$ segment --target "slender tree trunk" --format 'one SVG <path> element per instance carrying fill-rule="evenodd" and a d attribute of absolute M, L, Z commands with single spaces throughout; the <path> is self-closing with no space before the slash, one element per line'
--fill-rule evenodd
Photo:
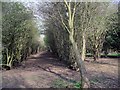
<path fill-rule="evenodd" d="M 87 77 L 87 74 L 83 60 L 81 58 L 78 48 L 77 44 L 74 40 L 73 36 L 71 34 L 70 36 L 70 40 L 74 51 L 76 56 L 76 61 L 79 68 L 79 70 L 81 77 L 81 83 L 83 88 L 90 88 L 90 83 Z"/>
<path fill-rule="evenodd" d="M 105 58 L 107 58 L 108 52 L 108 48 L 106 47 L 104 52 Z"/>
<path fill-rule="evenodd" d="M 82 40 L 82 56 L 81 54 L 82 57 L 83 62 L 85 60 L 86 48 L 86 44 L 85 33 L 83 31 Z"/>
<path fill-rule="evenodd" d="M 28 56 L 30 56 L 30 47 L 28 47 Z"/>
<path fill-rule="evenodd" d="M 97 55 L 95 50 L 93 53 L 93 57 L 94 61 L 97 61 Z"/>
<path fill-rule="evenodd" d="M 97 49 L 97 59 L 101 58 L 100 57 L 100 51 L 98 47 Z"/>

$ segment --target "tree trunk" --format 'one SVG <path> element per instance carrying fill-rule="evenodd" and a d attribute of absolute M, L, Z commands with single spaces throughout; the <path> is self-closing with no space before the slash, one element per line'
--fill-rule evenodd
<path fill-rule="evenodd" d="M 86 48 L 86 41 L 85 36 L 83 31 L 82 40 L 82 55 L 81 55 L 83 62 L 85 60 Z"/>
<path fill-rule="evenodd" d="M 76 61 L 79 68 L 80 76 L 81 74 L 81 83 L 83 88 L 90 88 L 90 83 L 87 77 L 87 73 L 85 68 L 84 63 L 80 56 L 80 55 L 77 44 L 76 43 L 74 40 L 73 36 L 71 34 L 70 36 L 70 40 L 74 51 L 76 56 Z"/>
<path fill-rule="evenodd" d="M 94 53 L 93 57 L 94 61 L 97 61 L 97 57 L 96 52 L 95 50 Z"/>
<path fill-rule="evenodd" d="M 94 58 L 94 61 L 97 61 L 100 57 L 100 52 L 98 48 L 97 47 L 94 51 L 94 56 L 93 54 Z"/>
<path fill-rule="evenodd" d="M 104 51 L 105 58 L 107 58 L 108 53 L 108 49 L 106 47 Z"/>

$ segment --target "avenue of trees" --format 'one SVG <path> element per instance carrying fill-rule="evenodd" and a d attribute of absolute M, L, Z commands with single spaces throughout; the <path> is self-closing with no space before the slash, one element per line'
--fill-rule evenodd
<path fill-rule="evenodd" d="M 40 43 L 39 39 L 40 33 L 37 28 L 35 24 L 36 24 L 34 20 L 33 21 L 33 17 L 34 19 L 32 11 L 28 9 L 21 3 L 15 2 L 17 3 L 10 2 L 12 3 L 2 2 L 2 63 L 3 67 L 8 67 L 9 69 L 14 65 L 18 64 L 22 61 L 26 59 L 27 57 L 28 56 L 33 53 L 37 53 L 40 49 Z"/>
<path fill-rule="evenodd" d="M 45 8 L 39 9 L 42 14 L 41 16 L 44 18 L 44 24 L 46 36 L 45 41 L 49 49 L 58 56 L 60 60 L 64 60 L 69 65 L 73 68 L 79 70 L 80 74 L 82 87 L 90 87 L 90 84 L 88 79 L 86 70 L 84 65 L 84 61 L 87 53 L 89 53 L 93 55 L 94 61 L 98 60 L 103 52 L 106 54 L 108 53 L 108 50 L 114 50 L 119 53 L 119 38 L 120 40 L 119 31 L 120 33 L 118 22 L 118 18 L 117 5 L 108 2 L 104 3 L 98 2 L 72 2 L 68 2 L 64 0 L 64 2 L 54 3 L 44 3 L 44 7 Z"/>
<path fill-rule="evenodd" d="M 59 59 L 64 61 L 69 67 L 76 70 L 80 72 L 81 83 L 82 87 L 86 87 L 84 88 L 90 87 L 90 83 L 86 69 L 84 63 L 85 58 L 86 60 L 86 55 L 89 54 L 92 56 L 94 61 L 98 61 L 101 56 L 101 54 L 105 54 L 107 57 L 107 54 L 111 51 L 120 53 L 120 29 L 118 19 L 120 15 L 119 10 L 117 4 L 109 2 L 68 2 L 64 0 L 64 2 L 48 2 L 43 3 L 38 6 L 39 10 L 38 9 L 39 15 L 43 21 L 45 38 L 44 39 L 46 45 L 46 49 L 57 55 Z M 6 67 L 9 69 L 13 66 L 18 65 L 29 56 L 32 54 L 36 53 L 43 49 L 42 42 L 41 44 L 40 37 L 40 31 L 39 31 L 37 26 L 36 25 L 35 18 L 32 10 L 28 9 L 23 3 L 17 2 L 3 2 L 2 5 L 2 64 L 0 64 L 4 67 Z"/>

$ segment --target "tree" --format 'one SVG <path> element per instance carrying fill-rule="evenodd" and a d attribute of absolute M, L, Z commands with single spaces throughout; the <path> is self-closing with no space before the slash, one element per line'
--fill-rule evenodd
<path fill-rule="evenodd" d="M 26 59 L 27 56 L 31 54 L 31 50 L 34 51 L 36 50 L 39 45 L 40 42 L 36 40 L 38 40 L 39 34 L 36 26 L 33 20 L 33 16 L 32 12 L 25 7 L 22 3 L 15 2 L 6 3 L 8 2 L 3 2 L 2 5 L 2 11 L 3 9 L 2 16 L 2 22 L 3 20 L 2 27 L 2 51 L 3 55 L 2 64 L 3 65 L 11 68 L 15 63 L 19 63 L 25 59 Z M 36 46 L 37 43 L 37 48 Z"/>
<path fill-rule="evenodd" d="M 73 9 L 71 6 L 72 4 L 71 3 L 66 1 L 67 0 L 64 0 L 66 7 L 68 11 L 68 26 L 66 25 L 61 15 L 60 14 L 62 23 L 64 25 L 69 34 L 69 38 L 72 45 L 72 47 L 75 53 L 77 65 L 78 65 L 80 71 L 79 71 L 81 76 L 81 80 L 83 80 L 81 83 L 84 88 L 86 86 L 84 86 L 86 83 L 87 87 L 90 87 L 90 85 L 89 81 L 87 77 L 86 70 L 84 64 L 84 63 L 81 58 L 80 53 L 79 54 L 77 43 L 75 42 L 74 35 L 75 31 L 74 33 L 74 20 L 76 11 L 77 3 L 74 3 Z"/>
<path fill-rule="evenodd" d="M 81 83 L 83 87 L 88 86 L 86 87 L 90 87 L 90 85 L 89 81 L 87 77 L 86 69 L 85 68 L 84 63 L 81 58 L 81 56 L 79 52 L 77 44 L 74 37 L 75 30 L 73 29 L 75 29 L 74 25 L 75 15 L 76 11 L 77 3 L 74 3 L 68 2 L 65 0 L 64 1 L 64 3 L 55 3 L 51 5 L 53 5 L 52 10 L 49 9 L 48 13 L 44 13 L 47 11 L 45 9 L 43 13 L 47 14 L 48 15 L 47 21 L 48 20 L 49 20 L 48 18 L 51 18 L 53 21 L 51 21 L 52 25 L 54 21 L 54 24 L 54 25 L 58 27 L 60 31 L 59 25 L 60 26 L 64 27 L 63 28 L 63 30 L 66 30 L 63 32 L 66 32 L 65 35 L 68 35 L 68 39 L 70 44 L 69 44 L 71 47 L 75 55 L 76 61 L 75 61 L 77 64 L 78 65 L 81 77 Z M 62 36 L 61 38 L 57 38 L 61 40 L 58 41 L 64 42 Z M 60 6 L 58 5 L 62 6 L 61 10 L 60 8 L 56 8 L 56 6 Z M 59 34 L 60 33 L 57 33 L 57 37 L 60 37 Z M 55 41 L 57 41 L 56 39 L 58 39 L 54 37 L 55 39 Z M 58 52 L 62 52 L 61 50 Z M 60 44 L 55 44 L 58 45 Z M 63 43 L 62 45 L 64 45 Z M 59 50 L 58 48 L 57 50 Z M 56 21 L 58 22 L 55 22 Z"/>
<path fill-rule="evenodd" d="M 119 12 L 115 12 L 117 13 L 114 13 L 110 15 L 108 21 L 109 19 L 108 26 L 108 30 L 109 30 L 106 35 L 105 37 L 105 41 L 103 45 L 103 50 L 106 55 L 107 55 L 110 49 L 111 49 L 118 52 L 120 51 L 120 46 L 119 48 L 120 40 L 120 35 L 119 37 L 120 33 L 119 26 L 118 18 L 119 14 L 118 16 Z"/>
<path fill-rule="evenodd" d="M 91 34 L 90 32 L 88 39 L 89 37 L 89 39 L 88 43 L 91 48 L 92 53 L 93 53 L 94 60 L 95 62 L 98 58 L 99 59 L 103 45 L 104 41 L 105 41 L 105 37 L 107 33 L 108 31 L 109 33 L 108 25 L 109 27 L 108 22 L 109 24 L 108 17 L 108 16 L 115 12 L 116 11 L 114 6 L 113 9 L 110 8 L 115 5 L 111 4 L 113 3 L 96 3 L 97 7 L 96 11 L 94 11 L 94 17 L 92 21 L 92 23 L 90 28 L 91 30 L 90 29 Z"/>
<path fill-rule="evenodd" d="M 81 80 L 83 80 L 82 85 L 87 82 L 87 86 L 89 86 L 89 82 L 87 78 L 86 79 L 87 76 L 84 64 L 84 62 L 80 60 L 84 59 L 85 57 L 86 48 L 88 45 L 88 41 L 90 45 L 90 50 L 95 52 L 94 55 L 98 55 L 96 52 L 100 51 L 103 43 L 106 32 L 106 18 L 108 14 L 107 12 L 111 10 L 107 8 L 105 8 L 109 6 L 109 3 L 93 3 L 83 2 L 85 3 L 68 2 L 65 0 L 63 1 L 65 2 L 57 3 L 46 3 L 44 6 L 44 8 L 40 7 L 40 11 L 41 11 L 40 15 L 44 18 L 44 25 L 46 32 L 46 38 L 47 43 L 51 50 L 59 56 L 60 60 L 62 60 L 66 61 L 71 64 L 71 66 L 76 68 L 77 67 L 79 68 L 80 74 L 82 78 Z M 82 59 L 81 58 L 81 56 L 83 56 Z M 97 48 L 94 47 L 98 46 L 97 47 Z M 102 8 L 103 6 L 103 10 Z M 103 38 L 102 36 L 103 34 Z"/>

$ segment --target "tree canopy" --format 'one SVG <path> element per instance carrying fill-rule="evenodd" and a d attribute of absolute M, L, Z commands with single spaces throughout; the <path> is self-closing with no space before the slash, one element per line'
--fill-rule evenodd
<path fill-rule="evenodd" d="M 21 3 L 15 2 L 16 3 L 11 2 L 7 3 L 7 2 L 4 3 L 3 1 L 2 6 L 2 45 L 3 51 L 2 49 L 3 57 L 3 64 L 4 64 L 11 67 L 14 63 L 15 62 L 20 62 L 27 57 L 31 53 L 37 52 L 37 50 L 40 44 L 39 37 L 39 32 L 37 28 L 33 19 L 33 15 L 32 11 L 28 9 Z"/>

